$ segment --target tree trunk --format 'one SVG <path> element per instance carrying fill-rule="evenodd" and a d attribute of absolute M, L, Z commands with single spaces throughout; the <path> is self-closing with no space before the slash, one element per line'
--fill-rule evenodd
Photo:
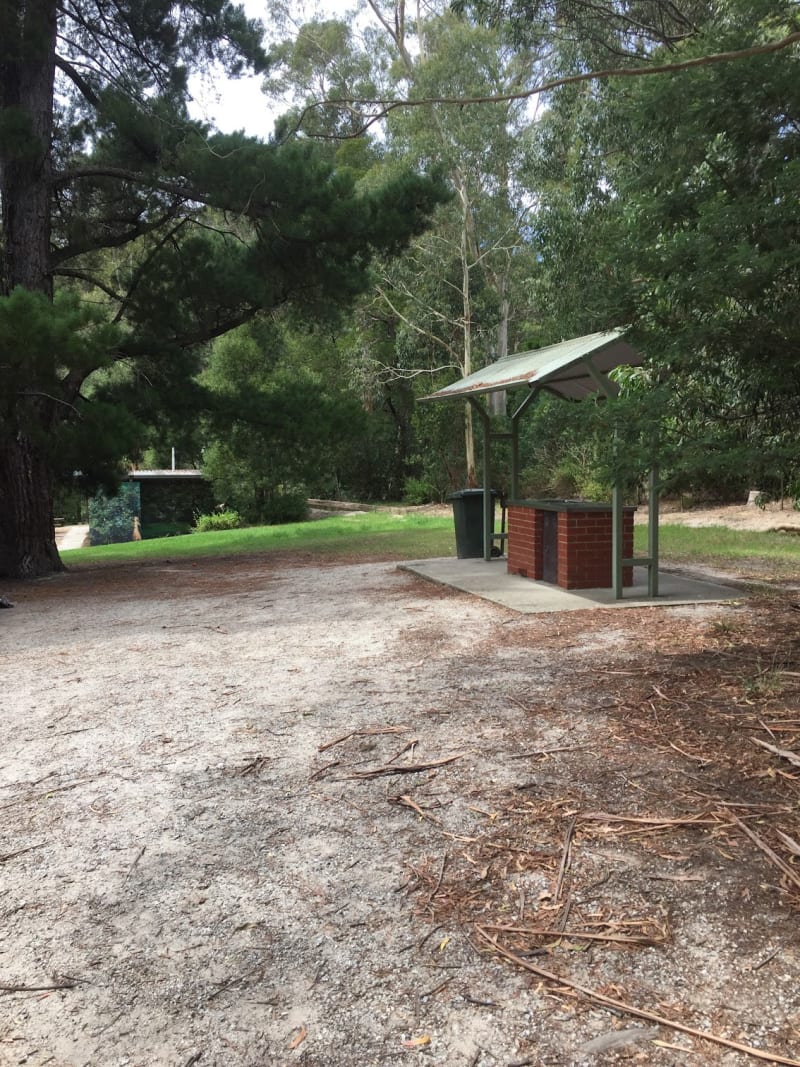
<path fill-rule="evenodd" d="M 460 247 L 462 294 L 462 318 L 463 340 L 462 373 L 465 378 L 472 373 L 472 316 L 471 293 L 471 269 L 469 239 L 470 203 L 466 183 L 459 174 L 457 188 L 461 209 L 461 234 Z M 465 406 L 465 444 L 466 480 L 468 488 L 477 486 L 474 425 L 472 407 L 468 402 Z"/>
<path fill-rule="evenodd" d="M 51 295 L 50 248 L 51 163 L 56 32 L 57 28 L 55 0 L 31 0 L 23 6 L 12 4 L 0 19 L 0 31 L 4 39 L 0 59 L 0 108 L 17 118 L 21 133 L 0 143 L 0 199 L 2 203 L 2 260 L 0 264 L 0 294 L 7 294 L 17 285 Z"/>
<path fill-rule="evenodd" d="M 17 120 L 21 135 L 0 142 L 0 299 L 19 286 L 52 297 L 53 285 L 50 269 L 51 165 L 55 55 L 57 20 L 55 0 L 29 0 L 25 4 L 11 3 L 0 14 L 0 109 Z M 34 442 L 48 438 L 58 415 L 52 401 L 42 404 L 7 397 L 8 405 L 0 419 L 0 575 L 22 578 L 36 577 L 63 569 L 55 543 L 53 520 L 54 478 L 45 451 Z"/>
<path fill-rule="evenodd" d="M 53 480 L 48 460 L 24 434 L 19 433 L 0 438 L 0 576 L 16 578 L 35 578 L 64 569 L 55 544 L 53 513 Z"/>
<path fill-rule="evenodd" d="M 466 488 L 478 488 L 475 451 L 474 422 L 473 410 L 471 405 L 468 401 L 464 407 L 465 450 L 466 456 Z"/>

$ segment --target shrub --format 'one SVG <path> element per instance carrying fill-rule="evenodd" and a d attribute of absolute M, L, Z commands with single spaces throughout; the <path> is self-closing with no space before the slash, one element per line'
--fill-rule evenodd
<path fill-rule="evenodd" d="M 206 532 L 228 530 L 239 528 L 242 524 L 238 512 L 231 510 L 227 510 L 198 516 L 194 528 L 195 532 Z"/>
<path fill-rule="evenodd" d="M 405 482 L 403 497 L 403 503 L 412 506 L 416 506 L 436 502 L 441 499 L 441 495 L 433 484 L 427 481 L 418 478 L 408 477 Z"/>
<path fill-rule="evenodd" d="M 308 517 L 308 501 L 306 492 L 302 489 L 282 488 L 271 494 L 263 504 L 261 521 L 268 525 L 277 525 L 305 521 Z"/>

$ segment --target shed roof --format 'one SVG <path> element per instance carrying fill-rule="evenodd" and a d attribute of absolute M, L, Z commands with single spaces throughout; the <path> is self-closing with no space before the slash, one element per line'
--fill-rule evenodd
<path fill-rule="evenodd" d="M 603 380 L 608 372 L 622 365 L 639 366 L 644 359 L 624 338 L 625 330 L 613 330 L 590 334 L 539 349 L 509 355 L 432 394 L 424 399 L 439 399 L 495 392 L 523 385 L 533 388 L 546 389 L 568 399 L 579 400 L 604 388 Z"/>
<path fill-rule="evenodd" d="M 204 478 L 204 474 L 202 470 L 196 469 L 151 469 L 147 470 L 134 470 L 129 472 L 127 480 L 136 481 L 172 480 L 191 479 L 200 480 Z"/>

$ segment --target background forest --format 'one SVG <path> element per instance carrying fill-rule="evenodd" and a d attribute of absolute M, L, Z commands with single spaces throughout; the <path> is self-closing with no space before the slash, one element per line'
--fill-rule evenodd
<path fill-rule="evenodd" d="M 620 378 L 621 399 L 613 405 L 541 400 L 522 422 L 525 493 L 605 497 L 615 468 L 623 465 L 633 494 L 655 449 L 665 490 L 734 500 L 755 486 L 766 494 L 800 494 L 800 318 L 800 57 L 796 45 L 757 55 L 758 48 L 798 31 L 796 5 L 772 0 L 726 0 L 722 3 L 567 5 L 558 19 L 543 3 L 426 3 L 408 11 L 403 1 L 369 0 L 348 17 L 299 23 L 277 4 L 268 13 L 263 107 L 283 111 L 275 132 L 276 145 L 315 146 L 315 158 L 367 196 L 410 169 L 431 174 L 448 190 L 432 208 L 427 228 L 371 257 L 365 282 L 349 291 L 267 306 L 241 324 L 184 351 L 183 377 L 166 377 L 142 393 L 142 377 L 123 362 L 96 369 L 83 392 L 99 406 L 128 394 L 127 417 L 103 427 L 105 465 L 93 480 L 109 484 L 124 464 L 164 468 L 174 446 L 182 466 L 203 466 L 219 498 L 253 523 L 299 518 L 307 495 L 423 503 L 479 481 L 480 429 L 459 404 L 420 404 L 420 397 L 504 355 L 624 324 L 647 357 L 646 367 Z M 679 74 L 581 79 L 588 72 L 636 68 L 683 63 Z M 728 62 L 710 62 L 707 57 L 748 48 L 757 53 Z M 123 256 L 104 250 L 108 274 L 124 269 Z M 81 280 L 63 276 L 58 285 L 65 300 Z M 205 218 L 210 231 L 224 226 L 213 206 Z M 612 426 L 626 446 L 611 455 Z M 83 463 L 84 488 L 92 488 L 93 471 Z M 71 454 L 61 484 L 70 491 Z M 216 265 L 223 293 L 230 278 Z M 396 99 L 420 105 L 387 108 Z"/>

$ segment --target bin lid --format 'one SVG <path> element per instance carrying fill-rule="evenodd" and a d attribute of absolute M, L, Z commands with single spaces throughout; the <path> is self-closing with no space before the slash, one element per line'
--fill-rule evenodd
<path fill-rule="evenodd" d="M 484 488 L 475 488 L 473 489 L 467 489 L 456 491 L 448 496 L 446 500 L 454 500 L 467 498 L 473 496 L 484 496 Z M 499 496 L 498 491 L 494 490 L 490 490 L 490 494 L 494 497 Z"/>

